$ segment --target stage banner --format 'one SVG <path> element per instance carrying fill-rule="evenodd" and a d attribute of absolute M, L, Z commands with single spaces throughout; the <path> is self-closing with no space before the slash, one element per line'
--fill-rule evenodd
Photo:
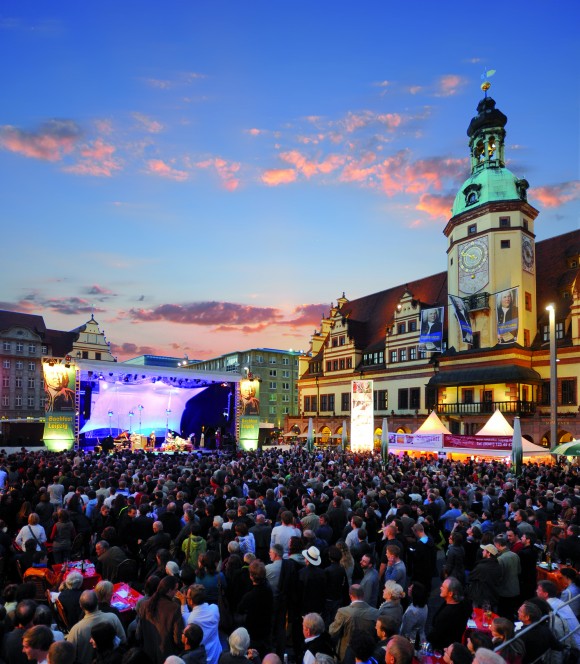
<path fill-rule="evenodd" d="M 45 397 L 45 409 L 46 413 L 43 439 L 47 448 L 52 451 L 61 451 L 73 448 L 75 437 L 75 377 L 76 367 L 64 360 L 52 358 L 43 360 L 43 370 Z"/>
<path fill-rule="evenodd" d="M 463 299 L 457 296 L 449 295 L 449 298 L 452 304 L 455 315 L 460 328 L 463 343 L 472 344 L 473 340 L 473 333 L 471 323 L 469 317 L 469 310 Z"/>
<path fill-rule="evenodd" d="M 445 449 L 452 448 L 460 449 L 493 450 L 504 450 L 511 453 L 512 443 L 512 436 L 472 436 L 445 434 L 443 446 Z"/>
<path fill-rule="evenodd" d="M 442 449 L 443 443 L 443 434 L 409 434 L 389 433 L 389 451 L 394 452 L 398 449 L 416 449 L 417 451 L 430 450 L 437 451 Z"/>
<path fill-rule="evenodd" d="M 240 430 L 239 439 L 240 447 L 244 450 L 253 450 L 257 449 L 258 445 L 260 418 L 257 416 L 244 416 L 240 418 Z"/>
<path fill-rule="evenodd" d="M 517 341 L 519 321 L 518 312 L 518 287 L 498 293 L 496 296 L 496 306 L 497 334 L 498 344 L 509 344 Z"/>
<path fill-rule="evenodd" d="M 373 380 L 356 380 L 351 382 L 351 451 L 372 451 L 374 447 L 374 422 L 373 399 Z"/>
<path fill-rule="evenodd" d="M 419 350 L 442 352 L 443 327 L 444 319 L 444 307 L 433 307 L 435 308 L 424 309 L 421 314 L 421 326 L 419 344 Z"/>

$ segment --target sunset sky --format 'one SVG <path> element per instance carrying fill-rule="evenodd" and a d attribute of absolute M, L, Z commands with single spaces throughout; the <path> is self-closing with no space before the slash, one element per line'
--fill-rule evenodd
<path fill-rule="evenodd" d="M 580 227 L 578 75 L 580 4 L 513 0 L 496 6 L 461 2 L 231 1 L 77 1 L 4 0 L 0 8 L 0 208 L 2 235 L 1 308 L 43 315 L 49 328 L 71 330 L 94 314 L 120 360 L 144 353 L 203 358 L 252 347 L 307 349 L 311 333 L 343 290 L 349 300 L 446 269 L 444 228 L 454 195 L 468 174 L 466 129 L 481 97 L 481 73 L 495 68 L 490 94 L 508 117 L 506 151 L 509 169 L 530 182 L 529 199 L 541 211 L 535 227 L 539 240 Z"/>

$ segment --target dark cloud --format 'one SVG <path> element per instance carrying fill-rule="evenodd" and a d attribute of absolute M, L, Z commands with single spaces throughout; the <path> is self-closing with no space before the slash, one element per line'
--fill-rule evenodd
<path fill-rule="evenodd" d="M 175 323 L 206 326 L 226 326 L 255 325 L 263 323 L 275 323 L 280 321 L 282 317 L 279 309 L 271 307 L 257 307 L 233 303 L 211 301 L 213 302 L 197 302 L 179 305 L 175 304 L 169 304 L 161 305 L 153 309 L 131 309 L 128 314 L 133 320 L 141 322 L 148 322 L 167 321 Z"/>
<path fill-rule="evenodd" d="M 112 296 L 116 294 L 109 289 L 95 284 L 86 288 L 85 292 L 90 295 L 101 296 Z"/>
<path fill-rule="evenodd" d="M 60 161 L 64 155 L 71 153 L 75 148 L 82 137 L 81 128 L 72 120 L 53 119 L 42 124 L 36 130 L 30 131 L 23 130 L 13 126 L 4 126 L 0 128 L 0 142 L 5 149 L 29 157 L 49 161 Z"/>
<path fill-rule="evenodd" d="M 143 355 L 152 355 L 159 354 L 157 350 L 149 346 L 141 346 L 131 343 L 117 344 L 111 343 L 111 351 L 114 356 L 120 356 L 125 358 Z"/>

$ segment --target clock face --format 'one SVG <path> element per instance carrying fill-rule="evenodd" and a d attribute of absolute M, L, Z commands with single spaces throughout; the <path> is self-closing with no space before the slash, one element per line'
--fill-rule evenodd
<path fill-rule="evenodd" d="M 489 280 L 488 242 L 487 237 L 482 237 L 461 244 L 458 248 L 459 284 L 461 292 L 472 294 L 477 292 L 483 289 Z"/>
<path fill-rule="evenodd" d="M 524 237 L 522 241 L 522 266 L 525 271 L 532 273 L 534 272 L 534 246 L 533 242 L 530 238 Z"/>

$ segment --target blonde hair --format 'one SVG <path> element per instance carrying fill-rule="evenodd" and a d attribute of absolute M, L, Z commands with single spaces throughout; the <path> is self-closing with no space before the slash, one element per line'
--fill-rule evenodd
<path fill-rule="evenodd" d="M 384 593 L 388 595 L 395 600 L 399 600 L 405 597 L 405 592 L 403 588 L 398 584 L 392 580 L 388 580 L 385 584 L 384 589 Z"/>

